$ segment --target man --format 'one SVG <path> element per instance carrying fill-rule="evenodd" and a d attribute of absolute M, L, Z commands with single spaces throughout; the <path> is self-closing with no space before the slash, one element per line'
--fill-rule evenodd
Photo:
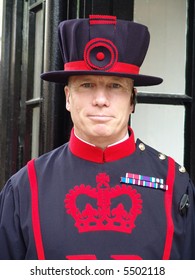
<path fill-rule="evenodd" d="M 30 162 L 9 180 L 1 193 L 0 208 L 0 259 L 152 259 L 195 259 L 195 213 L 194 188 L 185 169 L 176 164 L 174 160 L 156 151 L 139 140 L 135 143 L 133 130 L 128 125 L 129 115 L 134 111 L 136 86 L 156 85 L 162 82 L 161 78 L 139 74 L 139 69 L 146 54 L 149 42 L 149 33 L 147 27 L 133 22 L 118 20 L 113 16 L 92 16 L 88 19 L 66 20 L 59 25 L 59 40 L 64 63 L 64 70 L 41 74 L 44 80 L 65 84 L 66 108 L 70 112 L 74 125 L 69 142 L 58 148 Z"/>

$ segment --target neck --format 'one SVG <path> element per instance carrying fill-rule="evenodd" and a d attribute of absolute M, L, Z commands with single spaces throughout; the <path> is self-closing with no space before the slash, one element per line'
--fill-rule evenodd
<path fill-rule="evenodd" d="M 113 146 L 122 142 L 128 139 L 129 137 L 129 135 L 128 130 L 127 130 L 125 135 L 122 137 L 116 139 L 116 141 L 112 140 L 113 141 L 109 141 L 109 139 L 106 139 L 106 142 L 105 139 L 100 139 L 96 137 L 95 137 L 94 142 L 92 138 L 90 141 L 85 140 L 79 136 L 78 136 L 76 132 L 74 131 L 75 136 L 80 140 L 85 143 L 92 146 L 97 147 L 103 150 L 104 150 L 108 147 Z"/>

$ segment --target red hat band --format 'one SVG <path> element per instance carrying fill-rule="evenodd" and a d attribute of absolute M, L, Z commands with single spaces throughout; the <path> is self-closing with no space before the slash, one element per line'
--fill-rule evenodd
<path fill-rule="evenodd" d="M 135 65 L 123 63 L 118 62 L 116 63 L 115 63 L 113 67 L 107 70 L 104 71 L 106 72 L 113 72 L 124 73 L 139 74 L 139 67 Z M 76 62 L 71 62 L 64 64 L 64 70 L 67 71 L 88 71 L 93 69 L 91 68 L 87 65 L 85 61 L 74 61 Z"/>

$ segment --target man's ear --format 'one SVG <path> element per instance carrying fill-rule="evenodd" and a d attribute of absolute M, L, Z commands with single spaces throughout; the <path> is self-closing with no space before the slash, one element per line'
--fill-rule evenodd
<path fill-rule="evenodd" d="M 68 86 L 65 86 L 64 89 L 66 100 L 66 108 L 69 112 L 70 110 L 70 91 Z"/>
<path fill-rule="evenodd" d="M 137 100 L 137 89 L 135 88 L 134 87 L 132 91 L 131 102 L 131 106 L 133 106 L 132 113 L 136 112 L 135 111 L 135 108 Z"/>

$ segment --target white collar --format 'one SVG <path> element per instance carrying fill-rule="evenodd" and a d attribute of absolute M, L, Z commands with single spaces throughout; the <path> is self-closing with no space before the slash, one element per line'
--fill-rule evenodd
<path fill-rule="evenodd" d="M 108 145 L 108 147 L 110 147 L 118 144 L 128 139 L 129 138 L 129 134 L 127 130 L 126 136 L 125 134 L 125 137 L 124 137 L 120 140 L 112 144 Z M 81 141 L 85 143 L 94 147 L 95 147 L 95 145 L 88 142 L 82 139 L 78 136 L 77 136 L 75 132 L 74 131 L 75 136 Z"/>

